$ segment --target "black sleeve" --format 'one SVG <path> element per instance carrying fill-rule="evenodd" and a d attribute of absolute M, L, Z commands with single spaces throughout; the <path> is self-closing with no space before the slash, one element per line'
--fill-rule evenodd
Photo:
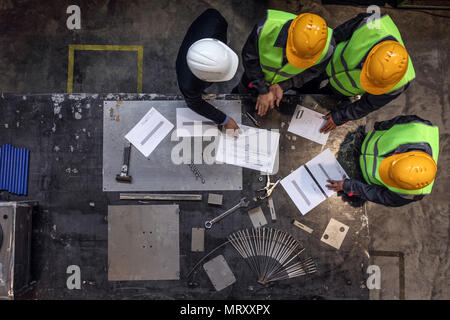
<path fill-rule="evenodd" d="M 345 22 L 337 27 L 333 29 L 333 34 L 337 45 L 338 43 L 348 40 L 352 35 L 354 31 L 359 25 L 363 19 L 371 15 L 371 13 L 360 13 L 355 17 Z"/>
<path fill-rule="evenodd" d="M 381 204 L 386 206 L 395 207 L 403 206 L 412 202 L 417 201 L 417 199 L 406 199 L 400 196 L 388 189 L 382 186 L 376 185 L 369 185 L 353 179 L 345 179 L 343 187 L 343 191 L 348 194 L 351 193 L 355 194 L 366 200 Z"/>
<path fill-rule="evenodd" d="M 261 69 L 260 62 L 258 44 L 258 35 L 257 30 L 259 26 L 257 23 L 253 29 L 248 38 L 242 50 L 242 60 L 245 74 L 247 78 L 254 89 L 260 94 L 264 94 L 269 91 L 268 86 L 264 78 L 264 75 Z"/>
<path fill-rule="evenodd" d="M 288 90 L 292 88 L 301 88 L 306 83 L 320 76 L 324 71 L 328 62 L 328 59 L 326 62 L 322 62 L 319 64 L 314 66 L 307 69 L 301 73 L 291 78 L 284 81 L 278 83 L 284 91 Z"/>
<path fill-rule="evenodd" d="M 224 122 L 226 118 L 226 114 L 219 110 L 209 103 L 202 99 L 201 95 L 194 97 L 185 97 L 186 105 L 195 112 L 213 121 L 218 125 Z"/>
<path fill-rule="evenodd" d="M 432 126 L 432 123 L 429 121 L 421 118 L 415 115 L 401 115 L 392 119 L 378 122 L 375 122 L 374 126 L 374 130 L 380 131 L 384 130 L 388 130 L 397 124 L 403 124 L 407 123 L 418 122 L 423 123 L 427 125 Z"/>
<path fill-rule="evenodd" d="M 404 91 L 408 88 L 409 84 L 408 84 L 392 93 L 379 95 L 372 95 L 365 92 L 360 99 L 352 103 L 348 102 L 331 113 L 332 118 L 336 125 L 341 125 L 347 121 L 356 120 L 362 118 L 368 114 L 382 107 L 396 98 Z"/>
<path fill-rule="evenodd" d="M 278 83 L 283 90 L 284 91 L 288 90 L 292 88 L 301 88 L 306 83 L 320 76 L 325 73 L 326 66 L 331 58 L 334 51 L 335 45 L 334 37 L 332 38 L 329 46 L 328 52 L 324 58 L 320 63 L 309 68 L 297 75 L 291 78 L 284 81 Z"/>

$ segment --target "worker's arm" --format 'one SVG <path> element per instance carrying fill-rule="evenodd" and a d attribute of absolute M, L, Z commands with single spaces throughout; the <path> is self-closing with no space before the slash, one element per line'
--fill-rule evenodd
<path fill-rule="evenodd" d="M 337 126 L 341 125 L 346 122 L 352 120 L 356 120 L 362 118 L 368 114 L 382 107 L 396 98 L 404 91 L 409 87 L 409 83 L 397 90 L 391 93 L 379 95 L 372 95 L 365 92 L 360 99 L 352 103 L 349 102 L 331 113 L 331 117 L 334 122 Z"/>
<path fill-rule="evenodd" d="M 405 205 L 418 200 L 419 199 L 406 199 L 400 196 L 388 189 L 382 186 L 376 185 L 370 185 L 366 184 L 354 179 L 345 179 L 343 185 L 343 191 L 347 194 L 353 194 L 357 195 L 366 200 L 381 204 L 387 206 L 393 207 L 397 207 Z"/>
<path fill-rule="evenodd" d="M 246 76 L 250 82 L 251 86 L 260 94 L 265 94 L 269 92 L 269 87 L 264 78 L 264 75 L 261 68 L 260 63 L 258 44 L 258 35 L 257 30 L 261 27 L 258 23 L 253 29 L 244 45 L 242 52 L 242 59 L 244 70 Z"/>
<path fill-rule="evenodd" d="M 187 106 L 195 112 L 213 121 L 219 125 L 224 125 L 228 122 L 229 118 L 226 114 L 219 110 L 209 103 L 207 101 L 203 100 L 201 95 L 190 97 L 185 95 L 185 99 Z"/>
<path fill-rule="evenodd" d="M 309 68 L 297 75 L 293 77 L 282 82 L 278 83 L 283 90 L 286 91 L 292 88 L 300 88 L 306 83 L 318 77 L 325 72 L 326 67 L 334 51 L 335 45 L 334 38 L 332 38 L 326 55 L 320 63 Z"/>
<path fill-rule="evenodd" d="M 355 17 L 345 22 L 337 27 L 333 29 L 333 35 L 337 45 L 341 42 L 346 41 L 351 38 L 351 37 L 354 32 L 359 26 L 363 20 L 373 14 L 369 13 L 365 13 L 365 12 L 359 14 Z"/>

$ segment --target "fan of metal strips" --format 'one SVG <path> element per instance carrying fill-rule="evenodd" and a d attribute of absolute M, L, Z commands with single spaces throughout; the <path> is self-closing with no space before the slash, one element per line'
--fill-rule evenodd
<path fill-rule="evenodd" d="M 302 259 L 300 256 L 305 249 L 299 242 L 290 235 L 280 230 L 269 228 L 258 228 L 256 229 L 247 229 L 238 231 L 229 235 L 228 239 L 233 246 L 249 265 L 258 278 L 258 282 L 264 284 L 271 282 L 315 273 L 317 270 L 316 266 L 312 258 L 308 258 Z"/>

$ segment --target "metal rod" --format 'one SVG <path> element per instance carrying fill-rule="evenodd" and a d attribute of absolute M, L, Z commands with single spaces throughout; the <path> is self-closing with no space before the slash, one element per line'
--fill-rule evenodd
<path fill-rule="evenodd" d="M 124 193 L 120 193 L 120 200 L 152 200 L 175 201 L 201 201 L 202 199 L 202 195 L 200 194 L 142 194 Z"/>

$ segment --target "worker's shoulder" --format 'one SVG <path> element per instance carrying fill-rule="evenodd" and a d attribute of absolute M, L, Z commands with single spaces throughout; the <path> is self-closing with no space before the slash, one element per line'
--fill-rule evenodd
<path fill-rule="evenodd" d="M 213 8 L 208 8 L 199 16 L 197 20 L 201 20 L 214 21 L 221 23 L 227 23 L 226 20 L 218 10 Z"/>

